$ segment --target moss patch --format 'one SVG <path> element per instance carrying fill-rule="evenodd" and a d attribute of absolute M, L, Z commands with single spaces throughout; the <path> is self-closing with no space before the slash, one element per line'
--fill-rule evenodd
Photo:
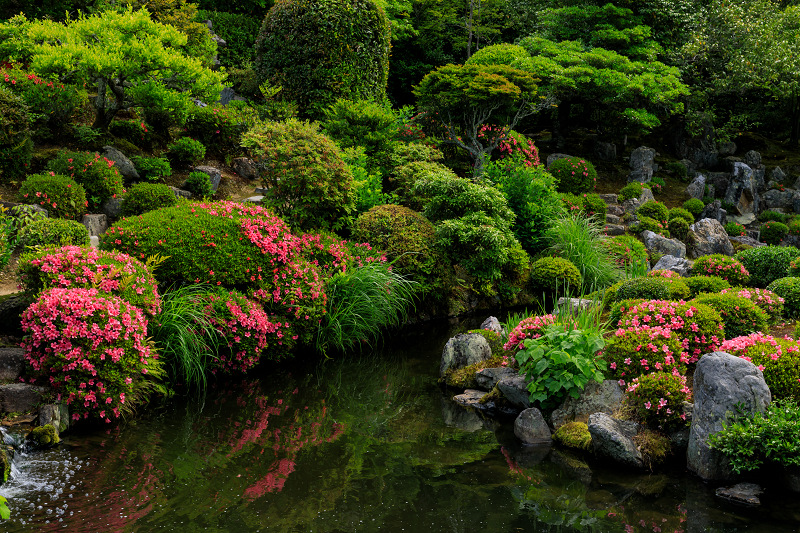
<path fill-rule="evenodd" d="M 553 440 L 562 445 L 569 448 L 573 448 L 583 450 L 589 450 L 592 442 L 592 438 L 586 423 L 573 421 L 565 424 L 558 428 L 553 435 Z"/>
<path fill-rule="evenodd" d="M 54 446 L 60 442 L 58 432 L 54 426 L 48 423 L 47 425 L 36 427 L 28 434 L 27 439 L 34 442 L 38 447 L 49 447 Z"/>
<path fill-rule="evenodd" d="M 667 436 L 653 430 L 645 429 L 634 437 L 634 441 L 638 448 L 644 461 L 645 466 L 652 471 L 657 465 L 662 464 L 671 453 L 671 441 Z"/>
<path fill-rule="evenodd" d="M 503 359 L 502 355 L 493 355 L 488 359 L 456 370 L 448 371 L 443 379 L 444 384 L 450 387 L 463 389 L 474 388 L 477 386 L 475 378 L 476 373 L 485 368 L 492 368 L 502 366 Z"/>

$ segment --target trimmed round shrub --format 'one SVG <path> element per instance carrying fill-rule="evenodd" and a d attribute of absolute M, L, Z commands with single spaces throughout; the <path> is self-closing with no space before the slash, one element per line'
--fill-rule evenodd
<path fill-rule="evenodd" d="M 205 158 L 206 148 L 200 141 L 187 137 L 183 137 L 178 139 L 168 147 L 167 156 L 170 162 L 175 166 L 179 168 L 184 168 L 196 165 Z"/>
<path fill-rule="evenodd" d="M 444 281 L 447 271 L 447 267 L 444 257 L 436 246 L 436 237 L 434 225 L 421 214 L 402 206 L 389 204 L 375 207 L 359 216 L 354 225 L 352 236 L 355 241 L 370 243 L 373 247 L 386 253 L 387 258 L 398 271 L 419 283 L 419 292 L 435 298 L 440 297 L 445 286 Z"/>
<path fill-rule="evenodd" d="M 355 199 L 352 174 L 342 159 L 339 149 L 331 139 L 320 132 L 316 124 L 291 119 L 282 123 L 270 122 L 251 129 L 242 137 L 242 146 L 248 148 L 252 156 L 261 166 L 263 184 L 268 190 L 262 201 L 294 227 L 308 230 L 316 228 L 336 230 L 345 226 L 344 218 L 355 210 Z"/>
<path fill-rule="evenodd" d="M 71 246 L 62 246 L 43 249 L 21 256 L 17 273 L 17 279 L 25 294 L 31 298 L 42 291 L 51 288 L 96 288 L 102 293 L 117 296 L 140 308 L 149 316 L 154 316 L 160 311 L 160 298 L 157 291 L 157 283 L 150 270 L 145 264 L 125 254 L 98 250 L 89 247 Z"/>
<path fill-rule="evenodd" d="M 577 194 L 587 192 L 594 190 L 596 184 L 597 174 L 593 164 L 585 159 L 577 157 L 567 157 L 555 161 L 548 167 L 548 171 L 556 178 L 558 192 Z"/>
<path fill-rule="evenodd" d="M 733 257 L 741 262 L 750 274 L 750 282 L 735 282 L 729 278 L 733 285 L 747 285 L 755 287 L 766 288 L 773 281 L 787 276 L 790 261 L 800 255 L 800 250 L 794 247 L 772 246 L 763 246 L 740 251 Z"/>
<path fill-rule="evenodd" d="M 628 329 L 620 329 L 609 339 L 603 352 L 603 357 L 607 362 L 614 378 L 619 380 L 621 386 L 638 377 L 653 371 L 659 371 L 683 373 L 688 356 L 683 353 L 683 348 L 680 340 L 675 332 L 667 328 L 642 326 Z"/>
<path fill-rule="evenodd" d="M 694 215 L 684 208 L 677 207 L 669 210 L 669 223 L 676 219 L 682 219 L 686 221 L 690 225 L 694 223 L 695 221 Z"/>
<path fill-rule="evenodd" d="M 659 326 L 668 328 L 675 331 L 681 341 L 683 348 L 688 354 L 688 363 L 696 362 L 701 355 L 715 350 L 724 339 L 724 327 L 722 318 L 718 312 L 707 305 L 694 302 L 682 302 L 658 300 L 650 300 L 631 305 L 624 311 L 618 323 L 619 327 L 625 329 L 633 327 L 648 326 L 652 327 Z"/>
<path fill-rule="evenodd" d="M 722 291 L 731 287 L 731 284 L 726 280 L 718 276 L 710 276 L 700 275 L 683 279 L 689 288 L 691 297 L 695 297 L 702 293 L 709 293 L 713 294 L 722 292 Z"/>
<path fill-rule="evenodd" d="M 790 318 L 800 318 L 800 277 L 783 277 L 772 282 L 767 286 L 767 290 L 772 292 L 784 300 L 784 315 Z"/>
<path fill-rule="evenodd" d="M 640 233 L 646 231 L 650 231 L 668 238 L 671 236 L 666 222 L 661 222 L 655 219 L 645 216 L 638 216 L 639 223 L 631 226 L 631 230 L 636 233 Z"/>
<path fill-rule="evenodd" d="M 670 221 L 668 227 L 670 233 L 672 237 L 684 241 L 687 239 L 690 227 L 689 223 L 687 223 L 683 218 L 677 218 Z"/>
<path fill-rule="evenodd" d="M 690 293 L 689 289 L 684 282 L 679 279 L 670 279 L 662 277 L 652 277 L 649 276 L 636 278 L 623 282 L 621 286 L 617 289 L 616 296 L 617 301 L 621 300 L 639 298 L 647 300 L 679 300 L 688 298 Z"/>
<path fill-rule="evenodd" d="M 581 286 L 581 275 L 578 269 L 574 264 L 567 260 L 559 257 L 544 257 L 534 262 L 531 266 L 530 279 L 532 285 L 535 289 L 567 294 L 572 293 Z"/>
<path fill-rule="evenodd" d="M 0 85 L 0 174 L 4 181 L 24 175 L 33 156 L 33 146 L 30 129 L 31 121 L 27 105 L 9 90 Z M 5 82 L 9 81 L 8 74 L 5 74 Z"/>
<path fill-rule="evenodd" d="M 760 368 L 774 400 L 779 399 L 791 399 L 795 401 L 800 401 L 800 342 L 789 338 L 778 338 L 758 332 L 749 335 L 731 339 L 724 342 L 720 349 L 748 360 Z"/>
<path fill-rule="evenodd" d="M 27 176 L 20 188 L 19 195 L 20 201 L 31 204 L 38 204 L 45 208 L 51 218 L 80 219 L 86 212 L 88 204 L 84 188 L 69 177 L 55 174 L 36 174 Z"/>
<path fill-rule="evenodd" d="M 706 291 L 709 292 L 718 292 L 722 294 L 733 294 L 750 300 L 768 315 L 770 323 L 777 323 L 783 314 L 784 306 L 784 299 L 771 291 L 765 289 L 736 287 L 734 288 L 726 288 L 719 291 Z"/>
<path fill-rule="evenodd" d="M 788 234 L 789 230 L 788 226 L 780 222 L 771 221 L 764 224 L 760 227 L 760 240 L 770 245 L 778 245 Z"/>
<path fill-rule="evenodd" d="M 46 165 L 49 170 L 55 173 L 71 177 L 85 189 L 90 208 L 95 209 L 108 199 L 115 197 L 123 192 L 123 182 L 122 177 L 117 168 L 114 168 L 114 162 L 97 153 L 62 151 Z"/>
<path fill-rule="evenodd" d="M 172 170 L 169 162 L 166 158 L 158 157 L 133 156 L 131 159 L 135 166 L 137 171 L 142 179 L 152 182 L 157 182 L 172 175 Z"/>
<path fill-rule="evenodd" d="M 730 236 L 747 236 L 746 228 L 742 225 L 735 222 L 727 222 L 724 226 L 726 233 Z"/>
<path fill-rule="evenodd" d="M 539 338 L 547 326 L 555 323 L 556 316 L 552 314 L 532 316 L 522 320 L 509 334 L 508 339 L 504 346 L 504 350 L 514 353 L 524 348 L 524 340 Z"/>
<path fill-rule="evenodd" d="M 165 207 L 170 207 L 177 204 L 177 198 L 172 190 L 167 184 L 141 183 L 133 185 L 122 199 L 121 210 L 124 216 L 140 215 L 146 212 Z"/>
<path fill-rule="evenodd" d="M 72 220 L 44 218 L 31 223 L 23 227 L 17 234 L 18 244 L 23 249 L 49 245 L 62 246 L 67 245 L 88 246 L 90 242 L 88 230 L 82 223 Z"/>
<path fill-rule="evenodd" d="M 789 218 L 789 215 L 775 211 L 770 210 L 766 210 L 758 215 L 758 220 L 762 222 L 775 222 L 786 223 Z"/>
<path fill-rule="evenodd" d="M 707 305 L 718 311 L 724 322 L 724 329 L 726 338 L 732 338 L 753 332 L 766 330 L 769 320 L 768 314 L 754 304 L 750 299 L 738 296 L 732 293 L 724 294 L 703 294 L 691 301 Z"/>
<path fill-rule="evenodd" d="M 705 207 L 705 205 L 701 199 L 693 198 L 688 200 L 682 204 L 683 209 L 687 210 L 688 212 L 692 214 L 695 220 L 702 212 Z"/>
<path fill-rule="evenodd" d="M 585 215 L 590 217 L 594 216 L 605 223 L 605 221 L 607 210 L 607 204 L 597 193 L 583 194 L 583 204 L 582 208 Z"/>
<path fill-rule="evenodd" d="M 669 220 L 669 209 L 661 202 L 651 200 L 646 202 L 638 208 L 636 212 L 638 217 L 649 217 L 661 223 L 666 226 Z"/>
<path fill-rule="evenodd" d="M 618 201 L 623 202 L 627 200 L 636 198 L 637 200 L 640 197 L 645 187 L 642 183 L 638 182 L 631 182 L 624 186 L 620 191 L 618 195 Z"/>
<path fill-rule="evenodd" d="M 720 254 L 713 254 L 700 257 L 696 259 L 691 269 L 692 276 L 714 276 L 719 277 L 727 281 L 732 285 L 747 285 L 750 280 L 750 272 L 741 261 L 736 258 L 731 257 Z"/>
<path fill-rule="evenodd" d="M 686 385 L 686 378 L 681 375 L 675 375 L 664 372 L 654 372 L 634 379 L 627 388 L 625 402 L 634 411 L 636 418 L 646 425 L 667 432 L 679 429 L 686 426 L 686 418 L 683 405 L 690 397 L 691 392 Z"/>
<path fill-rule="evenodd" d="M 44 292 L 22 315 L 22 328 L 27 335 L 23 341 L 26 359 L 35 373 L 35 381 L 53 389 L 57 400 L 68 404 L 73 420 L 97 418 L 108 422 L 132 411 L 147 400 L 148 394 L 158 388 L 156 382 L 163 374 L 157 355 L 151 351 L 147 341 L 147 321 L 141 310 L 123 299 L 89 288 L 54 288 Z"/>
<path fill-rule="evenodd" d="M 391 31 L 384 10 L 369 0 L 347 1 L 343 0 L 309 1 L 289 0 L 275 4 L 265 17 L 255 46 L 256 56 L 254 67 L 260 84 L 264 82 L 282 87 L 282 97 L 297 102 L 302 113 L 308 116 L 315 116 L 339 98 L 384 101 L 388 74 Z"/>
<path fill-rule="evenodd" d="M 189 175 L 183 185 L 183 188 L 191 193 L 194 197 L 199 199 L 212 197 L 214 194 L 213 185 L 210 176 L 204 172 L 196 171 L 192 171 Z"/>
<path fill-rule="evenodd" d="M 422 210 L 425 204 L 424 200 L 412 192 L 417 181 L 442 177 L 457 179 L 459 178 L 451 169 L 440 163 L 425 161 L 416 161 L 408 163 L 396 168 L 394 172 L 388 179 L 388 188 L 392 190 L 402 201 L 406 205 L 411 208 L 417 210 Z"/>
<path fill-rule="evenodd" d="M 564 424 L 556 429 L 552 436 L 553 440 L 565 447 L 588 451 L 592 443 L 592 438 L 586 423 L 573 421 Z"/>
<path fill-rule="evenodd" d="M 637 263 L 647 263 L 648 259 L 647 250 L 643 243 L 635 237 L 627 235 L 622 235 L 609 238 L 602 241 L 602 245 L 607 249 L 612 256 L 616 264 L 620 266 L 630 266 Z"/>

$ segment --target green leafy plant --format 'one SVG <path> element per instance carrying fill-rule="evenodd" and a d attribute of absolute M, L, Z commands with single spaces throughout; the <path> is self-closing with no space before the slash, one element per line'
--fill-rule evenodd
<path fill-rule="evenodd" d="M 562 192 L 571 193 L 575 194 L 587 192 L 594 190 L 597 178 L 597 173 L 592 163 L 585 159 L 577 157 L 567 157 L 555 161 L 549 166 L 548 170 L 555 178 L 557 182 L 557 191 Z"/>
<path fill-rule="evenodd" d="M 789 215 L 777 211 L 769 210 L 764 210 L 758 215 L 758 220 L 765 223 L 768 222 L 778 222 L 784 224 L 789 220 Z"/>
<path fill-rule="evenodd" d="M 200 199 L 213 197 L 214 191 L 210 176 L 204 172 L 194 171 L 189 174 L 189 175 L 183 185 L 183 188 L 191 193 L 193 197 Z"/>
<path fill-rule="evenodd" d="M 545 328 L 541 336 L 524 340 L 524 348 L 516 353 L 516 359 L 521 372 L 526 375 L 531 401 L 539 404 L 544 407 L 553 407 L 558 405 L 567 397 L 578 398 L 588 382 L 593 380 L 599 383 L 603 381 L 607 363 L 595 355 L 604 348 L 605 343 L 601 335 L 594 333 L 588 334 L 578 329 L 574 329 L 558 324 Z"/>
<path fill-rule="evenodd" d="M 624 281 L 617 290 L 615 298 L 617 301 L 621 300 L 639 298 L 649 300 L 683 300 L 689 296 L 690 291 L 686 284 L 679 278 L 675 279 L 670 279 L 662 277 L 655 277 L 647 276 Z"/>
<path fill-rule="evenodd" d="M 783 314 L 784 306 L 784 299 L 773 292 L 765 289 L 753 288 L 736 287 L 734 288 L 725 288 L 720 291 L 712 291 L 726 294 L 730 293 L 750 300 L 768 315 L 770 324 L 774 324 L 779 322 Z"/>
<path fill-rule="evenodd" d="M 84 188 L 72 179 L 68 177 L 55 174 L 35 174 L 27 176 L 20 188 L 19 197 L 22 202 L 39 205 L 45 208 L 50 216 L 54 218 L 77 219 L 86 213 L 87 201 Z"/>
<path fill-rule="evenodd" d="M 338 99 L 324 111 L 325 118 L 321 124 L 324 131 L 344 149 L 359 146 L 363 148 L 370 164 L 370 170 L 378 170 L 379 162 L 384 160 L 395 141 L 398 131 L 399 119 L 390 108 L 375 101 Z"/>
<path fill-rule="evenodd" d="M 558 257 L 543 257 L 532 263 L 531 267 L 530 278 L 531 284 L 535 289 L 542 290 L 552 293 L 556 293 L 568 295 L 575 292 L 581 285 L 581 275 L 577 267 L 568 260 Z"/>
<path fill-rule="evenodd" d="M 72 220 L 44 218 L 27 225 L 19 231 L 17 235 L 18 245 L 23 249 L 34 248 L 38 246 L 62 246 L 67 245 L 88 246 L 90 241 L 87 228 L 79 222 Z"/>
<path fill-rule="evenodd" d="M 396 203 L 397 195 L 383 193 L 382 176 L 378 171 L 370 172 L 367 167 L 367 157 L 362 147 L 355 147 L 342 150 L 342 157 L 353 175 L 353 185 L 355 193 L 355 208 L 357 212 L 362 213 L 378 205 Z"/>
<path fill-rule="evenodd" d="M 178 168 L 184 168 L 198 164 L 205 156 L 206 152 L 206 148 L 200 141 L 187 137 L 181 137 L 168 147 L 167 157 L 172 164 Z"/>
<path fill-rule="evenodd" d="M 666 185 L 664 179 L 658 176 L 653 176 L 650 182 L 648 182 L 649 187 L 653 192 L 653 194 L 657 194 L 661 193 Z"/>
<path fill-rule="evenodd" d="M 794 247 L 786 246 L 763 246 L 740 251 L 733 257 L 741 262 L 750 274 L 749 286 L 765 288 L 774 281 L 787 276 L 790 261 L 800 255 L 800 250 Z M 743 283 L 733 283 L 738 285 Z"/>
<path fill-rule="evenodd" d="M 669 222 L 668 227 L 669 232 L 671 236 L 678 239 L 682 241 L 686 240 L 689 234 L 690 226 L 683 218 L 675 218 Z"/>
<path fill-rule="evenodd" d="M 771 221 L 764 224 L 760 227 L 760 240 L 770 245 L 777 245 L 789 234 L 789 227 L 781 222 Z"/>
<path fill-rule="evenodd" d="M 126 216 L 139 215 L 152 210 L 176 205 L 178 200 L 171 188 L 165 184 L 145 183 L 137 183 L 124 195 L 121 207 L 122 214 Z"/>
<path fill-rule="evenodd" d="M 655 219 L 645 216 L 638 216 L 638 223 L 630 225 L 631 231 L 638 234 L 646 231 L 650 231 L 668 238 L 670 237 L 670 232 L 668 228 L 668 223 L 659 221 Z"/>
<path fill-rule="evenodd" d="M 699 275 L 686 278 L 684 281 L 690 290 L 690 297 L 695 297 L 702 293 L 709 293 L 713 294 L 722 292 L 722 291 L 731 287 L 731 284 L 726 280 L 718 276 L 711 276 Z"/>
<path fill-rule="evenodd" d="M 790 338 L 780 338 L 767 335 L 761 332 L 755 332 L 746 336 L 742 336 L 727 340 L 721 345 L 720 349 L 750 361 L 761 370 L 765 381 L 770 390 L 773 399 L 792 399 L 800 402 L 800 343 Z"/>
<path fill-rule="evenodd" d="M 638 208 L 636 212 L 638 217 L 648 217 L 653 219 L 666 226 L 669 220 L 669 209 L 661 202 L 651 200 L 651 201 L 646 202 Z"/>
<path fill-rule="evenodd" d="M 170 163 L 166 158 L 158 157 L 133 156 L 131 159 L 142 179 L 152 182 L 157 182 L 172 175 L 172 171 Z"/>
<path fill-rule="evenodd" d="M 665 164 L 665 169 L 669 172 L 673 173 L 682 181 L 686 181 L 688 177 L 688 171 L 685 165 L 678 161 L 673 161 Z"/>
<path fill-rule="evenodd" d="M 682 207 L 692 214 L 696 220 L 703 210 L 705 205 L 701 199 L 693 198 L 688 200 L 682 204 Z"/>
<path fill-rule="evenodd" d="M 643 243 L 633 236 L 625 235 L 621 235 L 602 240 L 600 244 L 610 253 L 615 263 L 620 267 L 625 268 L 630 267 L 636 264 L 645 264 L 645 272 L 647 267 L 648 257 L 647 250 Z"/>

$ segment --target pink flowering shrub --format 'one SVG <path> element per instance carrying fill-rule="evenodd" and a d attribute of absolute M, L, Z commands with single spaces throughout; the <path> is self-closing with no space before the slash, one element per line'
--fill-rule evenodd
<path fill-rule="evenodd" d="M 770 323 L 777 323 L 783 314 L 784 304 L 784 299 L 771 291 L 765 289 L 755 288 L 743 288 L 737 287 L 735 288 L 727 288 L 722 290 L 720 294 L 726 294 L 731 293 L 750 300 L 768 315 Z"/>
<path fill-rule="evenodd" d="M 47 168 L 54 173 L 71 177 L 85 189 L 86 195 L 90 208 L 97 209 L 103 202 L 124 192 L 122 176 L 114 165 L 116 163 L 97 153 L 61 151 L 56 157 L 48 163 Z"/>
<path fill-rule="evenodd" d="M 49 247 L 21 256 L 17 273 L 17 278 L 20 286 L 31 300 L 41 291 L 51 288 L 95 288 L 101 293 L 120 297 L 135 306 L 140 308 L 151 317 L 156 315 L 160 309 L 160 299 L 155 278 L 145 264 L 123 253 L 103 251 L 88 247 L 72 246 Z"/>
<path fill-rule="evenodd" d="M 555 323 L 555 315 L 551 314 L 529 317 L 521 321 L 509 334 L 508 340 L 503 347 L 506 351 L 514 353 L 524 348 L 523 340 L 530 338 L 533 339 L 541 337 L 545 327 Z"/>
<path fill-rule="evenodd" d="M 594 190 L 597 178 L 597 173 L 592 163 L 582 158 L 574 157 L 567 157 L 555 161 L 548 167 L 548 171 L 557 179 L 558 183 L 557 190 L 560 192 L 566 192 L 575 194 L 587 192 Z"/>
<path fill-rule="evenodd" d="M 800 343 L 788 337 L 784 338 L 778 338 L 758 332 L 746 336 L 742 336 L 727 340 L 721 345 L 720 349 L 729 353 L 750 361 L 758 367 L 763 373 L 764 378 L 771 391 L 773 399 L 781 399 L 788 398 L 800 402 Z"/>
<path fill-rule="evenodd" d="M 39 205 L 46 209 L 50 218 L 62 218 L 74 220 L 79 220 L 86 212 L 87 202 L 84 188 L 72 179 L 68 177 L 52 173 L 46 174 L 38 174 L 28 175 L 20 187 L 19 198 L 23 203 Z"/>
<path fill-rule="evenodd" d="M 681 341 L 682 347 L 688 354 L 687 363 L 694 363 L 703 354 L 716 350 L 724 338 L 724 325 L 719 313 L 707 305 L 663 300 L 650 300 L 635 304 L 626 309 L 620 309 L 621 317 L 618 323 L 619 328 L 628 329 L 632 327 L 648 326 L 652 327 L 659 326 L 675 331 Z"/>
<path fill-rule="evenodd" d="M 674 331 L 664 327 L 654 327 L 642 326 L 625 329 L 618 329 L 608 342 L 604 351 L 604 357 L 608 363 L 613 375 L 619 382 L 623 386 L 635 378 L 653 371 L 662 371 L 677 374 L 683 373 L 689 356 L 684 351 L 680 340 Z"/>
<path fill-rule="evenodd" d="M 665 372 L 653 372 L 634 379 L 629 385 L 626 391 L 625 403 L 632 408 L 637 418 L 645 425 L 667 431 L 677 430 L 686 425 L 686 417 L 684 410 L 683 403 L 691 397 L 691 392 L 686 385 L 686 378 L 679 374 L 677 375 Z"/>
<path fill-rule="evenodd" d="M 670 279 L 680 279 L 682 276 L 676 272 L 669 270 L 650 270 L 645 276 L 652 277 L 660 277 Z"/>
<path fill-rule="evenodd" d="M 478 138 L 484 140 L 488 140 L 500 137 L 497 148 L 501 160 L 508 159 L 513 160 L 515 163 L 527 166 L 536 166 L 541 165 L 537 146 L 536 147 L 531 139 L 513 130 L 506 130 L 498 126 L 488 125 L 484 125 L 479 129 Z"/>
<path fill-rule="evenodd" d="M 691 271 L 692 275 L 719 276 L 735 286 L 740 286 L 747 285 L 750 279 L 750 274 L 743 264 L 738 260 L 734 258 L 720 254 L 713 254 L 698 258 L 693 265 Z"/>
<path fill-rule="evenodd" d="M 767 329 L 769 317 L 766 313 L 747 298 L 737 296 L 731 292 L 723 294 L 701 294 L 691 302 L 705 304 L 716 310 L 722 318 L 724 323 L 725 337 L 731 338 L 747 334 L 754 331 L 761 331 Z"/>
<path fill-rule="evenodd" d="M 25 357 L 35 374 L 34 382 L 52 387 L 57 399 L 69 405 L 73 420 L 96 418 L 109 422 L 134 409 L 136 405 L 144 402 L 149 392 L 157 388 L 155 381 L 163 374 L 157 355 L 151 351 L 147 341 L 147 321 L 140 309 L 115 296 L 101 294 L 98 290 L 89 288 L 54 288 L 44 292 L 22 315 L 22 329 L 27 334 L 22 344 L 25 350 Z"/>

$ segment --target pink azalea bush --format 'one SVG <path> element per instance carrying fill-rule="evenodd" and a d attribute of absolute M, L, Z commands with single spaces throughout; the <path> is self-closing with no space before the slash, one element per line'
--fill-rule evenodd
<path fill-rule="evenodd" d="M 719 276 L 735 286 L 740 286 L 747 285 L 750 279 L 750 274 L 743 264 L 738 260 L 734 258 L 720 254 L 713 254 L 698 258 L 693 265 L 691 271 L 693 275 Z"/>
<path fill-rule="evenodd" d="M 687 363 L 695 363 L 702 354 L 716 350 L 724 338 L 724 326 L 720 314 L 705 304 L 695 304 L 682 301 L 660 300 L 649 300 L 637 303 L 627 308 L 620 308 L 622 315 L 618 323 L 619 327 L 625 329 L 647 326 L 654 327 L 659 326 L 675 331 L 681 341 L 683 349 L 688 354 Z"/>
<path fill-rule="evenodd" d="M 773 292 L 765 289 L 755 288 L 729 288 L 721 290 L 721 294 L 725 294 L 732 293 L 740 297 L 749 299 L 757 306 L 767 313 L 771 323 L 777 323 L 783 314 L 784 304 L 784 299 Z"/>
<path fill-rule="evenodd" d="M 788 337 L 778 338 L 759 332 L 727 340 L 721 345 L 720 349 L 749 361 L 756 365 L 763 373 L 764 378 L 771 391 L 773 399 L 791 398 L 796 401 L 800 400 L 800 343 Z"/>
<path fill-rule="evenodd" d="M 141 310 L 119 297 L 104 294 L 93 288 L 53 288 L 43 293 L 23 314 L 21 324 L 26 336 L 22 343 L 27 361 L 36 376 L 32 381 L 49 386 L 55 391 L 57 401 L 62 401 L 69 405 L 73 420 L 96 418 L 109 422 L 132 410 L 138 404 L 144 402 L 148 391 L 154 388 L 154 380 L 163 374 L 157 354 L 151 352 L 147 339 L 147 320 Z"/>
<path fill-rule="evenodd" d="M 613 376 L 618 379 L 621 386 L 640 376 L 653 371 L 661 371 L 677 374 L 685 373 L 685 366 L 689 359 L 688 354 L 684 351 L 680 340 L 674 331 L 660 326 L 651 327 L 647 326 L 640 326 L 627 329 L 618 329 L 608 342 L 604 351 L 604 357 L 608 363 Z"/>
<path fill-rule="evenodd" d="M 529 317 L 521 321 L 510 333 L 507 341 L 504 346 L 504 350 L 511 352 L 516 352 L 524 348 L 524 340 L 529 338 L 533 339 L 541 337 L 545 327 L 555 323 L 555 315 L 551 314 Z"/>
<path fill-rule="evenodd" d="M 665 372 L 654 372 L 637 378 L 632 381 L 626 390 L 625 403 L 633 409 L 637 418 L 646 425 L 668 431 L 678 429 L 686 425 L 686 417 L 684 410 L 683 403 L 691 398 L 691 390 L 686 386 L 686 377 Z"/>
<path fill-rule="evenodd" d="M 59 248 L 49 247 L 23 256 L 20 260 L 17 277 L 20 286 L 31 299 L 40 292 L 49 288 L 94 288 L 105 294 L 118 296 L 133 305 L 140 308 L 152 318 L 160 311 L 160 298 L 158 293 L 156 280 L 145 264 L 123 253 L 97 250 L 91 247 L 65 246 Z"/>
<path fill-rule="evenodd" d="M 539 156 L 538 149 L 530 139 L 523 135 L 513 130 L 507 130 L 499 126 L 487 125 L 483 125 L 478 132 L 478 138 L 482 140 L 487 140 L 491 141 L 499 137 L 500 139 L 497 145 L 497 150 L 499 154 L 499 159 L 512 159 L 513 161 L 526 166 L 537 166 L 541 164 Z"/>
<path fill-rule="evenodd" d="M 680 274 L 670 270 L 650 270 L 645 276 L 652 277 L 661 277 L 669 279 L 679 279 L 681 278 Z"/>

